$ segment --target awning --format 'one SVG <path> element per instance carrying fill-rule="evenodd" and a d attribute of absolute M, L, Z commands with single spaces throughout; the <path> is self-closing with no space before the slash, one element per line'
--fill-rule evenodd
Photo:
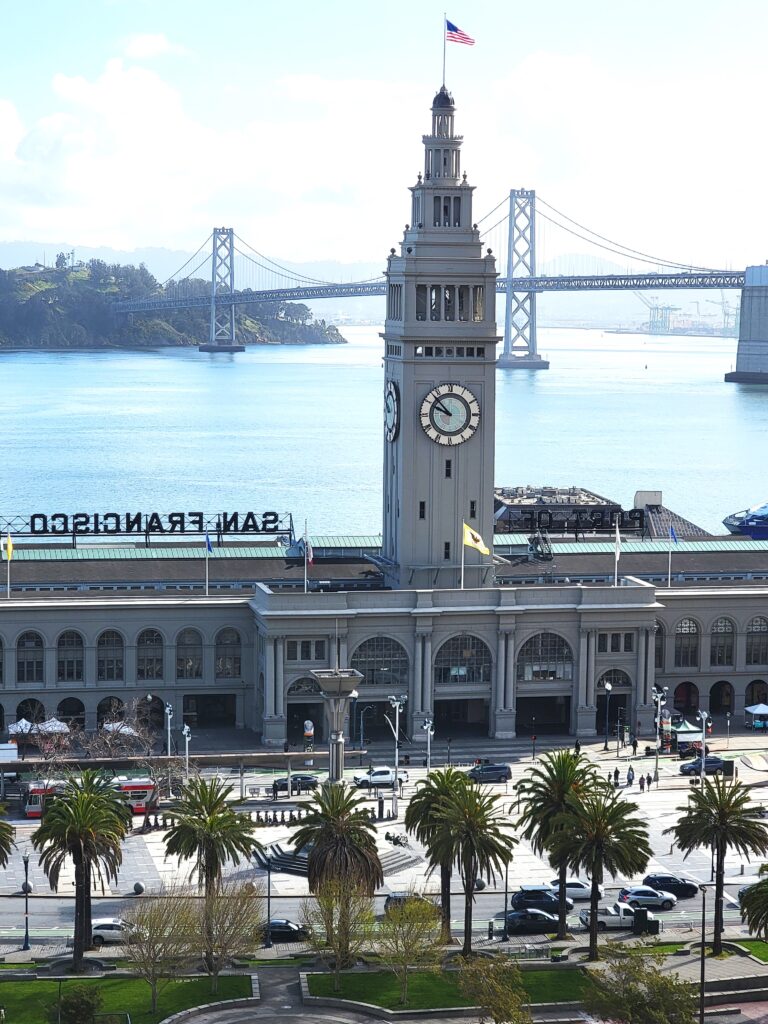
<path fill-rule="evenodd" d="M 768 715 L 768 704 L 760 703 L 755 705 L 745 708 L 745 711 L 753 715 Z"/>

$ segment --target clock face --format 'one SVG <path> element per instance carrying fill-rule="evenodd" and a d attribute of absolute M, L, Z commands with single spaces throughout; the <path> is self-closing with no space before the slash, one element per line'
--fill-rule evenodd
<path fill-rule="evenodd" d="M 388 442 L 392 442 L 397 438 L 399 430 L 399 413 L 400 409 L 399 390 L 397 385 L 393 380 L 386 381 L 384 397 L 384 417 L 385 437 Z"/>
<path fill-rule="evenodd" d="M 463 386 L 452 384 L 441 384 L 428 393 L 421 404 L 420 413 L 420 422 L 426 434 L 436 443 L 447 446 L 461 444 L 472 436 L 478 427 L 480 418 L 480 409 L 478 400 L 470 390 Z"/>

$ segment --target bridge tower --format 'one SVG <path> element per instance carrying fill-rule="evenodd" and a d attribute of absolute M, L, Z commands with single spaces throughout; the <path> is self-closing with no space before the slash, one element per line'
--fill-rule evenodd
<path fill-rule="evenodd" d="M 522 189 L 510 190 L 509 204 L 507 269 L 504 347 L 497 364 L 504 368 L 549 369 L 549 363 L 537 354 L 536 293 L 524 290 L 525 278 L 536 276 L 535 191 Z"/>
<path fill-rule="evenodd" d="M 214 228 L 212 235 L 213 244 L 210 331 L 208 344 L 198 346 L 201 352 L 241 352 L 245 350 L 244 345 L 236 343 L 235 330 L 234 283 L 234 229 Z"/>
<path fill-rule="evenodd" d="M 768 266 L 752 266 L 746 268 L 745 277 L 741 300 L 736 369 L 726 374 L 724 380 L 728 382 L 768 385 Z"/>
<path fill-rule="evenodd" d="M 389 587 L 408 589 L 459 588 L 463 553 L 465 586 L 473 588 L 493 585 L 493 558 L 463 545 L 463 521 L 493 547 L 495 384 L 497 332 L 495 310 L 496 265 L 490 249 L 483 255 L 481 239 L 472 217 L 473 189 L 460 169 L 462 137 L 454 133 L 454 103 L 444 84 L 433 100 L 431 132 L 423 137 L 424 167 L 411 191 L 411 222 L 405 230 L 399 253 L 392 249 L 387 268 L 387 307 L 384 334 L 384 369 L 383 545 L 379 562 Z"/>

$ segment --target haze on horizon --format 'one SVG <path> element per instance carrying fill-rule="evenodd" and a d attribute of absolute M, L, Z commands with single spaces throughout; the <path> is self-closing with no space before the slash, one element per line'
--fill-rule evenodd
<path fill-rule="evenodd" d="M 441 81 L 443 3 L 394 0 L 385 8 L 338 0 L 319 5 L 297 0 L 290 7 L 231 0 L 215 7 L 197 0 L 72 0 L 66 5 L 44 0 L 36 5 L 6 7 L 3 58 L 0 64 L 0 242 L 29 241 L 130 250 L 157 247 L 193 252 L 216 224 L 226 224 L 272 259 L 378 263 L 399 239 L 409 211 L 407 190 L 421 166 L 421 135 L 428 129 L 430 101 Z M 448 44 L 447 84 L 456 99 L 458 131 L 465 135 L 463 166 L 477 191 L 476 212 L 487 213 L 513 187 L 529 187 L 581 224 L 642 251 L 701 266 L 736 267 L 765 262 L 768 218 L 764 195 L 766 144 L 760 116 L 768 78 L 764 54 L 768 7 L 759 0 L 678 0 L 673 4 L 651 0 L 641 8 L 598 0 L 547 0 L 528 8 L 490 0 L 448 8 L 448 17 L 477 40 L 475 47 Z M 564 235 L 550 244 L 572 253 L 581 244 Z"/>

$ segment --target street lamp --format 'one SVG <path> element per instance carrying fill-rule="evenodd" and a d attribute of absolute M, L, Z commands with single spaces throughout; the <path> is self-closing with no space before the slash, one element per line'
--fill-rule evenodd
<path fill-rule="evenodd" d="M 32 888 L 29 882 L 29 862 L 30 858 L 29 853 L 25 852 L 22 857 L 24 866 L 25 880 L 22 887 L 25 897 L 25 929 L 24 942 L 22 948 L 23 951 L 30 951 L 29 928 L 29 894 Z"/>
<path fill-rule="evenodd" d="M 729 749 L 730 735 L 730 727 L 731 713 L 727 711 L 726 715 L 727 731 L 727 749 Z"/>
<path fill-rule="evenodd" d="M 360 740 L 360 749 L 363 750 L 365 745 L 364 742 L 364 715 L 370 711 L 375 711 L 375 705 L 370 704 L 360 710 L 360 724 L 359 728 Z"/>
<path fill-rule="evenodd" d="M 395 744 L 394 777 L 393 783 L 392 806 L 392 813 L 395 820 L 398 815 L 398 794 L 399 778 L 398 774 L 399 764 L 399 721 L 400 713 L 403 711 L 408 698 L 407 694 L 402 694 L 398 696 L 389 695 L 388 698 L 390 705 L 395 711 L 395 725 L 393 726 L 391 721 L 386 715 L 385 717 L 393 732 Z"/>
<path fill-rule="evenodd" d="M 189 745 L 191 737 L 191 731 L 189 725 L 185 724 L 183 727 L 182 732 L 185 742 L 185 778 L 188 783 L 189 780 Z"/>
<path fill-rule="evenodd" d="M 705 950 L 706 928 L 706 896 L 707 888 L 704 884 L 699 886 L 702 896 L 701 938 L 700 975 L 699 1010 L 699 1024 L 704 1024 L 704 996 L 706 967 Z"/>
<path fill-rule="evenodd" d="M 427 761 L 426 765 L 428 774 L 431 772 L 431 740 L 434 735 L 434 723 L 432 719 L 428 718 L 423 721 L 422 728 L 426 732 L 427 752 Z"/>
<path fill-rule="evenodd" d="M 659 777 L 658 772 L 659 756 L 659 752 L 661 744 L 661 710 L 665 706 L 668 687 L 661 688 L 654 685 L 653 699 L 655 708 L 656 726 L 656 747 L 654 777 L 654 781 L 658 786 Z"/>
<path fill-rule="evenodd" d="M 271 923 L 271 855 L 266 855 L 267 877 L 267 920 L 265 934 L 265 939 L 264 948 L 272 948 Z"/>
<path fill-rule="evenodd" d="M 700 776 L 700 784 L 702 787 L 705 776 L 706 746 L 706 724 L 708 717 L 708 713 L 700 710 L 697 711 L 697 716 L 701 724 L 701 750 L 700 755 L 701 759 Z"/>
<path fill-rule="evenodd" d="M 612 689 L 612 684 L 606 680 L 604 686 L 606 698 L 605 728 L 604 751 L 606 753 L 609 749 L 608 743 L 609 727 L 609 713 L 610 697 Z"/>
<path fill-rule="evenodd" d="M 507 861 L 505 865 L 505 893 L 504 916 L 504 923 L 503 930 L 500 942 L 509 942 L 508 919 L 508 876 L 509 862 Z"/>
<path fill-rule="evenodd" d="M 536 735 L 535 716 L 532 716 L 532 737 L 531 735 L 532 743 L 532 761 L 535 762 L 536 758 Z"/>

